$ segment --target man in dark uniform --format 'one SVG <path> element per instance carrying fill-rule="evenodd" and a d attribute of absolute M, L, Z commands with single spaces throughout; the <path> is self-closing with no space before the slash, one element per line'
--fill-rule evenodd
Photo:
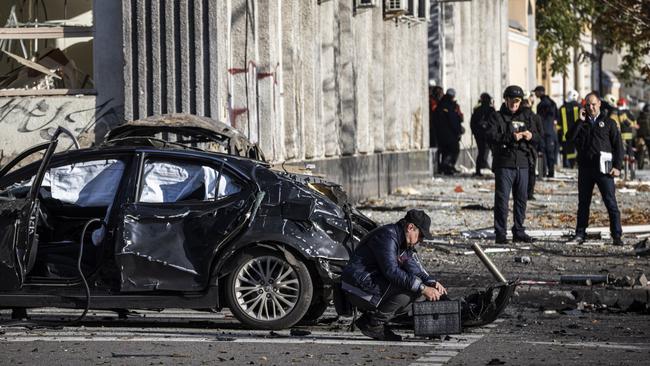
<path fill-rule="evenodd" d="M 398 341 L 402 338 L 385 325 L 399 312 L 403 310 L 420 296 L 424 296 L 428 301 L 436 301 L 446 294 L 446 289 L 425 271 L 416 254 L 415 247 L 423 238 L 432 239 L 430 232 L 430 217 L 421 210 L 412 209 L 408 211 L 404 218 L 396 223 L 382 226 L 372 231 L 364 237 L 342 273 L 342 287 L 351 303 L 364 313 L 355 323 L 362 333 L 372 338 L 380 340 Z"/>
<path fill-rule="evenodd" d="M 478 153 L 476 160 L 476 167 L 475 176 L 482 176 L 481 169 L 488 168 L 487 155 L 488 157 L 488 144 L 485 136 L 485 132 L 487 128 L 487 120 L 491 114 L 495 112 L 493 105 L 491 96 L 487 93 L 482 93 L 479 100 L 479 105 L 475 107 L 471 117 L 470 124 L 471 130 L 477 143 Z"/>
<path fill-rule="evenodd" d="M 544 148 L 543 152 L 545 157 L 546 173 L 546 177 L 554 177 L 554 168 L 559 149 L 556 129 L 557 123 L 557 107 L 555 103 L 549 96 L 545 94 L 545 88 L 542 86 L 537 86 L 534 90 L 536 96 L 540 101 L 537 107 L 537 115 L 540 116 L 544 130 L 543 138 L 544 140 L 543 144 Z"/>
<path fill-rule="evenodd" d="M 581 118 L 568 133 L 568 138 L 574 142 L 578 153 L 578 191 L 579 199 L 577 216 L 576 233 L 572 241 L 579 243 L 584 242 L 589 219 L 589 213 L 594 184 L 598 186 L 603 201 L 608 211 L 610 223 L 610 231 L 614 245 L 623 245 L 621 238 L 622 232 L 620 212 L 616 203 L 614 177 L 619 176 L 622 164 L 623 150 L 621 136 L 615 122 L 600 111 L 601 102 L 599 97 L 593 92 L 586 96 L 586 107 L 581 113 Z"/>
<path fill-rule="evenodd" d="M 486 135 L 493 149 L 493 161 L 492 168 L 495 174 L 495 186 L 494 223 L 496 238 L 496 243 L 502 244 L 507 243 L 506 234 L 506 228 L 508 212 L 508 202 L 511 191 L 513 195 L 514 224 L 512 228 L 513 242 L 533 242 L 532 238 L 525 233 L 524 223 L 527 199 L 528 179 L 530 159 L 535 157 L 533 145 L 540 137 L 533 119 L 533 113 L 528 109 L 519 108 L 524 97 L 523 90 L 518 86 L 511 85 L 506 88 L 503 95 L 505 101 L 498 112 L 493 113 L 490 118 Z"/>
<path fill-rule="evenodd" d="M 449 88 L 438 104 L 435 113 L 435 118 L 438 124 L 437 130 L 439 153 L 439 171 L 446 175 L 452 175 L 458 172 L 455 165 L 460 153 L 460 139 L 465 129 L 462 127 L 463 115 L 455 98 L 456 93 L 453 88 Z"/>
<path fill-rule="evenodd" d="M 543 162 L 538 164 L 539 159 L 544 159 L 544 140 L 540 138 L 533 141 L 534 155 L 530 156 L 529 165 L 529 176 L 527 200 L 536 200 L 534 194 L 538 167 L 541 171 L 540 176 L 543 176 L 544 166 Z M 540 136 L 544 136 L 544 131 L 541 119 L 538 115 L 531 113 L 536 128 Z M 520 108 L 530 110 L 531 108 L 528 100 L 524 98 Z"/>
<path fill-rule="evenodd" d="M 576 90 L 570 90 L 567 94 L 567 100 L 560 108 L 560 122 L 558 134 L 559 134 L 561 153 L 563 160 L 563 166 L 566 168 L 574 168 L 577 156 L 574 144 L 565 137 L 569 129 L 571 129 L 580 118 L 580 111 L 581 107 L 578 101 L 579 95 Z"/>

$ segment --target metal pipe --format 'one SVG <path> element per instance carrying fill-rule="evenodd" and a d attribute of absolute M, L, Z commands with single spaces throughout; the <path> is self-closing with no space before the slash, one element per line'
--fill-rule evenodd
<path fill-rule="evenodd" d="M 486 255 L 483 251 L 481 247 L 476 243 L 472 244 L 472 248 L 476 254 L 490 272 L 496 280 L 502 283 L 508 282 L 498 269 L 493 263 Z"/>
<path fill-rule="evenodd" d="M 600 274 L 594 275 L 588 274 L 584 275 L 581 274 L 577 275 L 560 275 L 560 284 L 580 284 L 584 285 L 607 284 L 609 281 L 608 275 L 598 275 Z"/>

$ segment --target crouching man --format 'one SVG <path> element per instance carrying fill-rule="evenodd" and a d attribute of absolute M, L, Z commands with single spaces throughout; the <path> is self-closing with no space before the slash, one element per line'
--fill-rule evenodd
<path fill-rule="evenodd" d="M 378 340 L 401 341 L 402 338 L 387 327 L 387 323 L 397 314 L 401 313 L 414 301 L 421 296 L 430 301 L 437 301 L 447 290 L 432 278 L 423 268 L 416 254 L 415 246 L 424 238 L 431 239 L 430 228 L 431 221 L 428 215 L 420 210 L 413 209 L 408 211 L 405 217 L 396 223 L 382 226 L 372 231 L 362 239 L 354 254 L 342 272 L 342 287 L 351 303 L 359 309 L 363 314 L 355 323 L 364 335 Z"/>

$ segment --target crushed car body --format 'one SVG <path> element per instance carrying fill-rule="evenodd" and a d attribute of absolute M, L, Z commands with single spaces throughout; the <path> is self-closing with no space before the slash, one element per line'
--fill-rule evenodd
<path fill-rule="evenodd" d="M 377 224 L 353 209 L 339 186 L 316 177 L 272 170 L 258 147 L 229 126 L 207 118 L 187 115 L 166 115 L 130 122 L 111 131 L 105 143 L 96 147 L 55 153 L 61 131 L 55 132 L 51 141 L 30 149 L 0 170 L 0 308 L 23 308 L 49 306 L 81 308 L 127 309 L 178 307 L 205 309 L 228 307 L 240 321 L 252 328 L 269 329 L 287 328 L 300 321 L 309 321 L 320 317 L 336 293 L 340 272 L 361 237 Z M 43 158 L 13 171 L 27 155 L 43 152 Z"/>

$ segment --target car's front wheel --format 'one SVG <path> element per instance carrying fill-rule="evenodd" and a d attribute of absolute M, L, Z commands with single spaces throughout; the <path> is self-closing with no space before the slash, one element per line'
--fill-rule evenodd
<path fill-rule="evenodd" d="M 313 286 L 309 272 L 304 263 L 297 261 L 295 265 L 288 262 L 282 253 L 267 249 L 258 248 L 244 251 L 237 259 L 237 263 L 232 273 L 228 276 L 226 284 L 226 294 L 228 303 L 232 312 L 239 321 L 253 328 L 260 329 L 282 329 L 290 327 L 299 321 L 306 313 L 311 303 L 313 292 Z"/>

